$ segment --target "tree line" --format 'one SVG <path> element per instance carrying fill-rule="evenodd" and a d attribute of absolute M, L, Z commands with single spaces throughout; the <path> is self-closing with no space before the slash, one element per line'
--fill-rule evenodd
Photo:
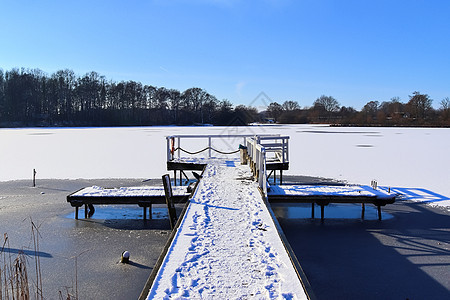
<path fill-rule="evenodd" d="M 265 111 L 260 112 L 254 107 L 242 105 L 233 106 L 229 99 L 220 100 L 203 89 L 196 87 L 190 88 L 182 92 L 178 90 L 152 86 L 129 80 L 117 82 L 107 79 L 96 72 L 91 72 L 79 77 L 71 70 L 61 70 L 49 75 L 38 69 L 15 69 L 8 71 L 0 70 L 0 126 L 5 127 L 36 126 L 115 126 L 144 125 L 184 125 L 203 124 L 226 125 L 244 125 L 255 122 L 302 123 L 327 123 L 349 125 L 411 125 L 446 126 L 450 125 L 449 116 L 450 99 L 446 98 L 441 101 L 441 107 L 438 111 L 432 108 L 432 101 L 428 95 L 414 92 L 408 103 L 402 103 L 399 98 L 393 98 L 387 102 L 369 101 L 360 112 L 350 107 L 341 106 L 337 100 L 330 96 L 322 96 L 316 99 L 311 107 L 301 108 L 297 101 L 271 102 Z"/>
<path fill-rule="evenodd" d="M 301 108 L 296 101 L 286 101 L 282 104 L 275 102 L 269 104 L 266 114 L 275 122 L 284 123 L 323 123 L 352 126 L 450 126 L 450 99 L 447 97 L 440 101 L 440 108 L 436 110 L 432 105 L 433 100 L 428 95 L 415 91 L 409 97 L 409 101 L 405 103 L 401 102 L 399 97 L 394 97 L 387 101 L 380 102 L 375 100 L 367 102 L 362 109 L 358 111 L 351 107 L 341 106 L 337 100 L 333 97 L 323 95 L 316 99 L 311 107 Z"/>

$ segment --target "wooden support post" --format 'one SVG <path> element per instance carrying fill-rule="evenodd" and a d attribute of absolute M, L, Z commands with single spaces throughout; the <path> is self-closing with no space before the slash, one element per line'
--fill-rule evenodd
<path fill-rule="evenodd" d="M 378 220 L 382 221 L 380 220 L 382 220 L 381 210 L 381 206 L 379 205 L 377 206 L 378 212 Z"/>
<path fill-rule="evenodd" d="M 181 174 L 182 176 L 183 174 L 186 179 L 188 184 L 189 182 L 189 178 L 182 169 L 181 171 L 180 169 L 180 185 L 183 186 L 182 178 Z"/>
<path fill-rule="evenodd" d="M 280 169 L 280 185 L 284 184 L 282 183 L 283 179 L 283 171 L 284 170 Z"/>
<path fill-rule="evenodd" d="M 366 204 L 362 203 L 362 209 L 361 216 L 362 220 L 364 220 L 365 214 L 365 205 Z"/>
<path fill-rule="evenodd" d="M 271 174 L 272 176 L 273 171 L 272 169 L 267 177 L 267 181 L 269 181 Z"/>
<path fill-rule="evenodd" d="M 147 210 L 147 209 L 144 205 L 143 208 L 143 219 L 146 220 L 147 218 L 147 214 L 146 216 Z"/>
<path fill-rule="evenodd" d="M 152 205 L 150 202 L 149 209 L 149 219 L 152 220 Z"/>
<path fill-rule="evenodd" d="M 321 222 L 325 221 L 324 220 L 324 205 L 321 205 Z"/>
<path fill-rule="evenodd" d="M 79 208 L 80 207 L 76 206 L 75 211 L 75 219 L 78 219 L 78 212 Z"/>
<path fill-rule="evenodd" d="M 162 176 L 163 183 L 165 192 L 166 203 L 168 208 L 169 219 L 171 227 L 172 231 L 173 230 L 177 222 L 176 209 L 175 209 L 172 197 L 173 196 L 172 189 L 170 182 L 170 179 L 168 174 Z"/>
<path fill-rule="evenodd" d="M 276 170 L 273 170 L 274 174 L 274 185 L 276 185 Z"/>
<path fill-rule="evenodd" d="M 176 170 L 174 170 L 174 186 L 176 186 Z"/>
<path fill-rule="evenodd" d="M 314 219 L 315 217 L 315 204 L 316 203 L 312 202 L 311 213 L 311 218 Z"/>
<path fill-rule="evenodd" d="M 88 205 L 86 204 L 84 205 L 85 219 L 88 218 Z"/>
<path fill-rule="evenodd" d="M 36 173 L 37 173 L 35 169 L 33 169 L 33 185 L 31 186 L 36 187 Z"/>

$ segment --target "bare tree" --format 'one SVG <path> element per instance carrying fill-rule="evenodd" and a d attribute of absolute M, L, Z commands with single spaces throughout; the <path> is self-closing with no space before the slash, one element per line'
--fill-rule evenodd
<path fill-rule="evenodd" d="M 414 92 L 406 106 L 406 107 L 408 111 L 411 115 L 411 117 L 416 118 L 420 120 L 424 120 L 429 112 L 432 110 L 432 101 L 427 94 L 421 94 L 421 93 L 417 91 L 415 92 Z"/>
<path fill-rule="evenodd" d="M 323 95 L 318 98 L 317 98 L 313 104 L 313 105 L 315 108 L 322 107 L 325 111 L 330 113 L 335 112 L 336 112 L 339 110 L 340 106 L 339 102 L 334 98 L 331 96 L 327 96 Z"/>
<path fill-rule="evenodd" d="M 441 109 L 445 111 L 450 109 L 450 98 L 448 97 L 447 97 L 442 100 L 441 99 L 440 105 L 441 103 Z"/>
<path fill-rule="evenodd" d="M 297 101 L 286 101 L 282 104 L 282 108 L 287 111 L 291 111 L 300 109 L 300 107 Z"/>
<path fill-rule="evenodd" d="M 271 102 L 273 103 L 270 103 L 267 109 L 267 113 L 269 117 L 273 118 L 275 121 L 276 122 L 282 113 L 283 112 L 283 108 L 280 104 L 276 102 Z"/>

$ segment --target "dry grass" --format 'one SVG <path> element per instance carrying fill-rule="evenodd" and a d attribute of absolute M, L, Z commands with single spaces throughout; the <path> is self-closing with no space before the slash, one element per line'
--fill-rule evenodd
<path fill-rule="evenodd" d="M 17 255 L 11 254 L 10 247 L 8 234 L 4 234 L 1 248 L 0 249 L 0 300 L 27 300 L 32 299 L 42 300 L 44 299 L 41 268 L 40 259 L 39 240 L 40 235 L 38 226 L 30 219 L 31 223 L 32 242 L 34 249 L 34 255 L 32 259 L 25 255 L 25 251 L 19 251 Z M 74 294 L 72 289 L 67 287 L 65 292 L 59 291 L 59 296 L 61 300 L 78 300 L 78 295 L 77 282 Z M 29 279 L 29 271 L 27 267 L 31 265 L 34 267 L 34 274 L 30 275 L 34 280 Z"/>
<path fill-rule="evenodd" d="M 9 238 L 7 234 L 4 233 L 2 247 L 0 251 L 0 299 L 14 299 L 12 300 L 30 299 L 30 286 L 28 278 L 27 263 L 27 258 L 23 252 L 19 252 L 15 259 L 12 254 L 6 253 L 5 249 L 9 248 Z"/>

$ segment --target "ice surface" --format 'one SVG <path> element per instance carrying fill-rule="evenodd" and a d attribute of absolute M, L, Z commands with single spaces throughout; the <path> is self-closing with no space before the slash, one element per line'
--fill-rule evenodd
<path fill-rule="evenodd" d="M 31 179 L 33 168 L 37 170 L 37 181 L 41 178 L 71 179 L 82 178 L 158 178 L 166 172 L 166 136 L 180 134 L 274 134 L 289 135 L 290 169 L 284 174 L 314 176 L 338 179 L 354 184 L 368 185 L 373 180 L 377 180 L 379 186 L 410 192 L 405 198 L 421 202 L 423 198 L 413 191 L 420 190 L 431 205 L 450 206 L 450 157 L 447 152 L 450 147 L 450 128 L 344 128 L 321 125 L 275 125 L 271 126 L 226 127 L 134 127 L 112 128 L 54 128 L 0 129 L 0 180 Z M 225 150 L 236 150 L 241 140 L 237 139 L 230 141 L 215 141 L 213 147 Z M 201 140 L 193 140 L 181 145 L 191 151 L 203 149 L 207 145 Z M 197 156 L 204 157 L 204 153 Z"/>

